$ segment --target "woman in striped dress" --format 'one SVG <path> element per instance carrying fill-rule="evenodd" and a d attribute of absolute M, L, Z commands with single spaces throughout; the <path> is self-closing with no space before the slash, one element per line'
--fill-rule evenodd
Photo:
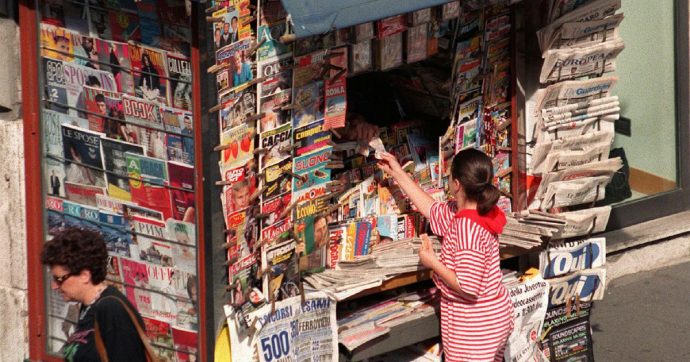
<path fill-rule="evenodd" d="M 497 188 L 492 184 L 493 170 L 491 159 L 479 150 L 469 149 L 460 152 L 453 158 L 449 188 L 454 200 L 444 203 L 436 201 L 422 190 L 403 170 L 393 155 L 386 153 L 379 154 L 379 167 L 391 176 L 405 192 L 416 207 L 430 222 L 431 230 L 442 238 L 442 252 L 437 258 L 428 240 L 424 241 L 419 253 L 422 264 L 434 271 L 433 280 L 441 292 L 441 332 L 445 361 L 502 361 L 506 341 L 513 328 L 513 308 L 507 291 L 501 282 L 498 236 L 506 222 L 505 215 L 496 205 L 499 195 Z"/>

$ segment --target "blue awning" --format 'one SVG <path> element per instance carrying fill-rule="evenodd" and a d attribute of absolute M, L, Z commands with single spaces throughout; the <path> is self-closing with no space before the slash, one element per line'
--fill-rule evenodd
<path fill-rule="evenodd" d="M 348 27 L 354 25 L 384 18 L 446 3 L 451 0 L 281 0 L 284 7 L 291 16 L 295 34 L 299 38 L 319 34 L 323 34 L 331 30 Z"/>

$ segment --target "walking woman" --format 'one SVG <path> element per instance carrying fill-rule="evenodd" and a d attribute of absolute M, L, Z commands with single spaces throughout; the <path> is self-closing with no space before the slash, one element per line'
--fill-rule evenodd
<path fill-rule="evenodd" d="M 423 245 L 419 253 L 422 264 L 434 271 L 433 278 L 442 295 L 441 302 L 441 332 L 445 361 L 502 361 L 506 341 L 513 328 L 513 308 L 507 291 L 501 282 L 498 236 L 506 222 L 505 215 L 496 205 L 499 195 L 498 189 L 492 184 L 493 168 L 490 158 L 480 151 L 470 148 L 460 152 L 453 158 L 449 188 L 454 200 L 444 203 L 436 201 L 422 190 L 403 170 L 393 155 L 386 153 L 380 154 L 379 167 L 394 179 L 418 209 L 430 222 L 431 230 L 442 238 L 442 252 L 437 258 L 428 240 Z"/>
<path fill-rule="evenodd" d="M 150 346 L 143 332 L 144 324 L 141 316 L 123 294 L 114 287 L 106 285 L 105 280 L 108 256 L 104 240 L 100 234 L 94 231 L 75 228 L 68 228 L 55 234 L 52 240 L 45 243 L 41 255 L 41 262 L 48 266 L 52 276 L 51 287 L 59 292 L 67 302 L 80 302 L 79 318 L 74 333 L 70 335 L 62 350 L 66 361 L 72 362 L 85 361 L 125 361 L 132 362 L 147 361 L 147 356 L 152 357 Z"/>

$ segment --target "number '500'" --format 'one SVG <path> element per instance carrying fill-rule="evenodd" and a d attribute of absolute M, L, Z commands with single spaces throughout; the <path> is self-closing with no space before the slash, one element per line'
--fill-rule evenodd
<path fill-rule="evenodd" d="M 282 331 L 279 333 L 273 335 L 269 337 L 265 337 L 261 339 L 261 346 L 264 356 L 265 361 L 269 362 L 275 359 L 278 359 L 289 354 L 289 340 L 287 331 Z"/>

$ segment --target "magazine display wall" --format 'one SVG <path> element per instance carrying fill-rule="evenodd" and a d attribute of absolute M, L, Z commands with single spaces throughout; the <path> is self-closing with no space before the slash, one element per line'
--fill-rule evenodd
<path fill-rule="evenodd" d="M 192 104 L 192 71 L 190 60 L 191 24 L 184 1 L 133 1 L 129 0 L 77 1 L 37 1 L 40 17 L 40 75 L 43 88 L 41 118 L 43 153 L 43 186 L 47 224 L 45 239 L 64 227 L 81 227 L 103 232 L 109 255 L 107 282 L 121 290 L 141 313 L 156 353 L 165 361 L 187 361 L 196 359 L 198 342 L 197 277 L 197 247 L 194 151 Z M 57 292 L 47 289 L 46 293 L 48 352 L 58 356 L 78 317 L 79 306 L 65 303 Z"/>
<path fill-rule="evenodd" d="M 294 356 L 296 345 L 321 345 L 308 353 L 314 358 L 331 358 L 337 351 L 338 342 L 354 348 L 380 334 L 359 335 L 355 341 L 335 329 L 335 301 L 342 301 L 399 275 L 422 270 L 416 255 L 426 223 L 400 192 L 376 167 L 375 153 L 387 150 L 394 154 L 427 191 L 444 200 L 450 158 L 462 149 L 475 146 L 495 158 L 496 183 L 505 195 L 501 200 L 501 207 L 511 212 L 511 56 L 510 50 L 511 18 L 506 1 L 491 7 L 469 7 L 461 11 L 459 1 L 337 30 L 324 35 L 290 41 L 290 23 L 280 1 L 240 1 L 211 3 L 206 11 L 216 61 L 207 71 L 215 75 L 218 104 L 210 110 L 218 117 L 219 139 L 215 151 L 220 152 L 220 180 L 216 181 L 222 206 L 227 254 L 227 302 L 225 309 L 233 358 L 241 359 L 254 354 Z M 445 85 L 414 96 L 428 104 L 445 91 L 445 110 L 433 115 L 447 120 L 447 131 L 434 140 L 425 136 L 422 122 L 411 120 L 380 127 L 380 135 L 366 144 L 345 141 L 348 76 L 402 67 L 416 68 L 419 62 L 440 53 L 446 60 Z M 282 318 L 298 323 L 309 315 L 281 314 L 317 299 L 325 322 L 310 327 L 309 342 L 288 334 L 291 324 L 277 321 Z M 429 87 L 435 83 L 418 66 L 420 82 Z M 432 299 L 424 299 L 425 316 L 433 316 Z M 420 89 L 419 84 L 409 84 L 409 89 Z"/>

